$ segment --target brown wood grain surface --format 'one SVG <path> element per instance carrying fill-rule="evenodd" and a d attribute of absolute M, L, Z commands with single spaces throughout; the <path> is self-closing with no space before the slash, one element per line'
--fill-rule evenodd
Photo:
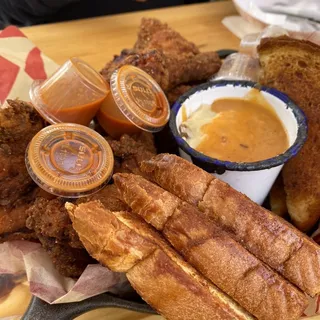
<path fill-rule="evenodd" d="M 83 59 L 99 70 L 112 58 L 114 54 L 119 54 L 123 48 L 131 48 L 136 40 L 136 36 L 139 24 L 142 17 L 154 17 L 166 22 L 188 39 L 196 43 L 202 51 L 207 51 L 225 48 L 237 49 L 240 40 L 232 34 L 221 24 L 221 20 L 227 16 L 237 14 L 231 2 L 213 2 L 209 3 L 175 7 L 117 15 L 53 24 L 35 26 L 22 28 L 27 37 L 31 40 L 48 56 L 58 63 L 61 64 L 74 55 Z"/>

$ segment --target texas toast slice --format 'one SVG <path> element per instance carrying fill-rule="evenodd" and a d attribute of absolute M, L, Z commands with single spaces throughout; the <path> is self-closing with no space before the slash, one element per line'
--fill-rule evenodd
<path fill-rule="evenodd" d="M 195 207 L 185 202 L 158 186 L 140 176 L 132 174 L 115 174 L 114 180 L 123 198 L 133 211 L 159 230 L 173 246 L 189 263 L 251 313 L 259 319 L 268 320 L 299 319 L 307 306 L 308 300 L 303 293 L 251 254 L 199 210 Z"/>
<path fill-rule="evenodd" d="M 204 320 L 219 319 L 223 320 L 234 319 L 254 319 L 226 295 L 207 281 L 194 269 L 187 264 L 161 237 L 155 230 L 139 218 L 125 212 L 118 212 L 114 213 L 105 209 L 99 201 L 93 201 L 76 206 L 67 202 L 66 206 L 75 229 L 88 252 L 101 263 L 114 271 L 126 272 L 128 280 L 143 299 L 167 319 L 178 320 Z"/>
<path fill-rule="evenodd" d="M 320 47 L 317 45 L 308 41 L 294 39 L 284 36 L 280 37 L 264 39 L 258 47 L 259 58 L 262 69 L 261 76 L 259 82 L 264 85 L 275 88 L 285 93 L 303 110 L 307 117 L 308 125 L 308 137 L 306 142 L 299 153 L 285 164 L 283 171 L 283 175 L 284 185 L 287 197 L 286 201 L 289 213 L 294 224 L 302 231 L 308 231 L 316 224 L 320 217 L 320 177 L 319 173 L 320 167 L 319 161 L 320 139 L 320 72 Z"/>
<path fill-rule="evenodd" d="M 163 188 L 189 203 L 195 205 L 211 219 L 215 221 L 220 227 L 228 231 L 230 235 L 250 252 L 264 262 L 302 290 L 312 296 L 320 294 L 320 248 L 317 244 L 286 221 L 260 206 L 222 181 L 191 163 L 174 155 L 160 154 L 142 164 L 142 170 L 154 181 Z"/>

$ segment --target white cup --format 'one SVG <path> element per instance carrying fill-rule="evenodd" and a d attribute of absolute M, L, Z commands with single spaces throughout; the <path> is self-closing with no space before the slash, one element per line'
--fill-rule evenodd
<path fill-rule="evenodd" d="M 307 129 L 306 118 L 304 114 L 298 106 L 284 94 L 274 89 L 259 86 L 258 84 L 248 81 L 237 81 L 223 80 L 203 84 L 193 89 L 179 99 L 173 106 L 170 119 L 170 129 L 179 147 L 180 155 L 184 158 L 213 174 L 218 178 L 226 182 L 237 190 L 243 193 L 258 204 L 262 204 L 269 192 L 284 163 L 297 154 L 303 145 L 307 137 Z M 229 97 L 239 98 L 243 97 L 253 88 L 257 88 L 272 107 L 283 124 L 288 134 L 289 144 L 289 148 L 283 153 L 272 158 L 260 161 L 248 163 L 233 162 L 216 159 L 207 156 L 190 147 L 186 141 L 180 136 L 180 125 L 182 122 L 182 117 L 181 106 L 184 105 L 188 117 L 199 108 L 202 104 L 211 105 L 216 99 Z"/>

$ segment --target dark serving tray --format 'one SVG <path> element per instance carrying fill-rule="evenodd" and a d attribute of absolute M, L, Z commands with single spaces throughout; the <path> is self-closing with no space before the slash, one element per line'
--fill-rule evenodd
<path fill-rule="evenodd" d="M 127 300 L 120 298 L 108 293 L 106 293 L 87 299 L 81 302 L 51 305 L 34 296 L 32 299 L 27 310 L 21 320 L 71 320 L 82 314 L 95 309 L 109 307 L 116 307 L 149 314 L 157 314 L 150 306 L 143 302 L 139 302 Z"/>
<path fill-rule="evenodd" d="M 143 313 L 156 314 L 156 313 L 151 307 L 141 300 L 132 300 L 118 297 L 108 293 L 106 293 L 84 300 L 84 301 L 72 303 L 51 305 L 34 296 L 29 305 L 27 310 L 21 320 L 57 320 L 55 319 L 64 320 L 71 320 L 82 314 L 95 309 L 109 307 L 116 307 L 130 310 Z M 227 49 L 217 50 L 217 52 L 220 58 L 223 59 L 229 55 L 238 51 Z"/>

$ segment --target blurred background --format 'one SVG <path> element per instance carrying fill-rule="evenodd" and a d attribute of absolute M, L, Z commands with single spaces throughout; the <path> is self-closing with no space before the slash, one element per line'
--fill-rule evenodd
<path fill-rule="evenodd" d="M 209 2 L 209 0 L 123 0 L 117 1 L 111 0 L 0 0 L 0 30 L 8 25 L 25 26 L 77 19 L 113 14 L 129 12 L 166 7 L 196 3 Z"/>

